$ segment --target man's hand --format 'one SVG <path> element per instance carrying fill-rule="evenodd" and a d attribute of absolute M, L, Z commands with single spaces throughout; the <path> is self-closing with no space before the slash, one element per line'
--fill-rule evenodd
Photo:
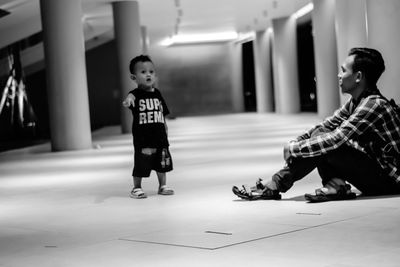
<path fill-rule="evenodd" d="M 122 103 L 123 106 L 128 108 L 132 105 L 133 108 L 135 106 L 134 101 L 135 103 L 135 98 L 132 94 L 128 94 L 128 95 L 124 101 Z"/>

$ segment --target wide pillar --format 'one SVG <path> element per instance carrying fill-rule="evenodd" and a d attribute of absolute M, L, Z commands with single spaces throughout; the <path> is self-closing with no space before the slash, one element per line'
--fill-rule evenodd
<path fill-rule="evenodd" d="M 271 70 L 271 33 L 268 29 L 264 31 L 260 31 L 256 33 L 256 37 L 254 43 L 254 55 L 255 75 L 255 79 L 257 102 L 257 112 L 263 113 L 266 112 L 274 112 L 274 99 L 272 79 Z"/>
<path fill-rule="evenodd" d="M 149 40 L 147 32 L 147 27 L 145 26 L 141 26 L 141 40 L 142 52 L 145 56 L 146 55 L 149 53 L 149 47 L 148 49 L 149 44 Z"/>
<path fill-rule="evenodd" d="M 128 92 L 134 88 L 135 86 L 134 82 L 130 78 L 129 65 L 130 60 L 134 57 L 142 54 L 141 31 L 139 13 L 139 6 L 137 1 L 119 1 L 112 3 L 113 10 L 114 24 L 115 37 L 117 49 L 117 55 L 120 85 L 121 87 L 121 102 L 127 96 Z M 132 118 L 131 111 L 121 105 L 121 121 L 122 133 L 130 133 L 132 126 Z"/>
<path fill-rule="evenodd" d="M 82 9 L 80 0 L 41 0 L 40 2 L 44 44 L 49 112 L 52 151 L 72 150 L 87 149 L 92 147 L 86 71 L 84 41 L 82 25 Z"/>
<path fill-rule="evenodd" d="M 244 107 L 243 85 L 243 81 L 242 56 L 242 45 L 239 43 L 233 43 L 229 44 L 231 64 L 231 99 L 233 112 L 243 112 L 245 108 Z"/>
<path fill-rule="evenodd" d="M 297 64 L 297 46 L 296 19 L 293 17 L 276 19 L 272 20 L 273 30 L 274 35 L 273 38 L 273 52 L 274 88 L 276 112 L 285 114 L 292 113 L 296 113 L 300 112 L 300 99 Z"/>
<path fill-rule="evenodd" d="M 389 98 L 394 98 L 398 104 L 400 101 L 400 89 L 399 91 L 400 77 L 399 73 L 400 67 L 400 57 L 399 52 L 400 38 L 400 33 L 399 29 L 400 23 L 400 1 L 396 0 L 375 1 L 367 0 L 367 14 L 368 36 L 368 46 L 379 50 L 382 54 L 385 61 L 386 69 L 378 83 L 378 86 L 384 95 L 385 95 Z"/>
<path fill-rule="evenodd" d="M 339 66 L 345 59 L 350 49 L 354 47 L 363 47 L 367 46 L 367 28 L 366 5 L 366 0 L 336 0 L 335 8 L 335 12 L 337 49 L 337 57 Z M 341 104 L 343 104 L 350 96 L 341 94 L 340 96 Z"/>
<path fill-rule="evenodd" d="M 366 12 L 366 0 L 336 0 L 335 8 L 336 28 L 337 52 L 339 65 L 343 62 L 347 56 L 349 49 L 353 47 L 365 47 L 367 44 L 367 23 Z"/>
<path fill-rule="evenodd" d="M 335 33 L 335 0 L 313 0 L 314 8 L 312 13 L 312 17 L 314 37 L 315 66 L 317 87 L 317 99 L 318 115 L 323 118 L 332 115 L 334 111 L 340 107 L 340 94 L 338 82 L 338 68 L 337 53 Z"/>

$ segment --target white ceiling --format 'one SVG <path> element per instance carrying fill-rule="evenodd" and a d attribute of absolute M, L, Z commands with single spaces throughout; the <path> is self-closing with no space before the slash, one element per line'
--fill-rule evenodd
<path fill-rule="evenodd" d="M 171 35 L 177 30 L 181 33 L 216 32 L 228 30 L 233 30 L 239 32 L 246 32 L 254 30 L 266 29 L 270 24 L 271 19 L 290 15 L 312 0 L 137 0 L 139 4 L 141 25 L 146 26 L 149 41 L 154 44 Z M 41 30 L 39 0 L 0 0 L 0 8 L 11 12 L 10 15 L 0 18 L 0 48 L 38 32 Z M 102 38 L 112 38 L 113 32 L 113 24 L 111 4 L 113 0 L 82 0 L 83 18 L 82 17 L 85 39 L 89 40 L 95 37 Z"/>

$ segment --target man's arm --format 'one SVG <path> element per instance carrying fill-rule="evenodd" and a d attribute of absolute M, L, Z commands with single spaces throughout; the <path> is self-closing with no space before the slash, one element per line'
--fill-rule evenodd
<path fill-rule="evenodd" d="M 323 129 L 333 130 L 337 128 L 340 124 L 350 116 L 349 109 L 350 111 L 350 106 L 352 105 L 351 100 L 348 100 L 341 108 L 335 111 L 335 113 L 331 116 L 327 118 L 322 122 L 313 127 L 301 135 L 296 138 L 295 141 L 299 141 L 308 139 L 310 138 L 312 133 L 319 128 L 325 128 Z"/>
<path fill-rule="evenodd" d="M 316 136 L 311 137 L 305 140 L 300 140 L 289 143 L 288 148 L 290 156 L 295 157 L 312 157 L 327 153 L 327 152 L 338 148 L 344 144 L 349 143 L 350 140 L 358 140 L 360 136 L 372 127 L 374 123 L 378 120 L 381 110 L 379 102 L 375 99 L 369 98 L 365 98 L 359 105 L 351 116 L 345 120 L 335 129 L 326 133 Z"/>

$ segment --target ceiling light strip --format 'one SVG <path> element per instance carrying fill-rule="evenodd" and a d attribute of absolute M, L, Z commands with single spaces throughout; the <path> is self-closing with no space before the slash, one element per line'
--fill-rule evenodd
<path fill-rule="evenodd" d="M 309 13 L 313 10 L 313 3 L 310 3 L 306 5 L 301 8 L 292 15 L 297 19 L 304 16 Z"/>
<path fill-rule="evenodd" d="M 161 44 L 161 45 L 166 46 L 170 46 L 176 44 L 192 44 L 201 43 L 222 42 L 234 40 L 238 38 L 238 34 L 236 32 L 232 31 L 227 31 L 229 32 L 206 33 L 202 34 L 183 34 L 175 35 L 171 37 L 164 40 Z"/>

